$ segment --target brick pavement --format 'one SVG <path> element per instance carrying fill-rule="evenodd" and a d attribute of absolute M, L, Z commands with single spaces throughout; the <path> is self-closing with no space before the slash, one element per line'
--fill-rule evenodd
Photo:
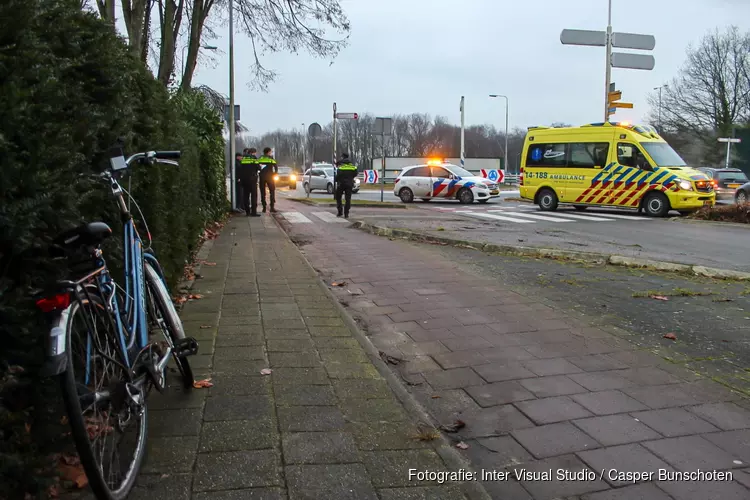
<path fill-rule="evenodd" d="M 413 408 L 398 399 L 342 317 L 340 310 L 293 244 L 269 215 L 261 218 L 233 217 L 205 256 L 213 265 L 203 265 L 192 292 L 204 297 L 187 303 L 181 314 L 186 332 L 200 341 L 200 354 L 190 358 L 198 379 L 211 376 L 214 387 L 182 392 L 176 374 L 164 396 L 153 394 L 149 406 L 150 428 L 148 458 L 132 498 L 153 500 L 212 499 L 428 499 L 483 498 L 475 483 L 436 483 L 409 481 L 408 468 L 444 470 L 460 467 L 463 459 L 439 440 L 415 440 L 420 433 Z M 259 372 L 266 367 L 273 369 L 268 377 Z"/>
<path fill-rule="evenodd" d="M 598 320 L 555 309 L 533 297 L 509 291 L 488 277 L 469 275 L 428 247 L 372 236 L 339 224 L 317 225 L 284 225 L 312 264 L 328 280 L 345 281 L 347 286 L 336 290 L 340 300 L 352 312 L 378 349 L 402 360 L 392 368 L 437 421 L 447 425 L 460 418 L 467 426 L 449 437 L 469 443 L 465 454 L 476 468 L 501 470 L 553 471 L 553 481 L 530 480 L 485 482 L 485 486 L 494 499 L 528 499 L 579 498 L 587 500 L 749 498 L 750 492 L 750 402 L 718 384 L 669 362 L 596 325 Z M 659 471 L 732 470 L 732 481 L 631 481 L 618 477 L 607 477 L 607 470 L 655 472 Z M 556 481 L 556 470 L 593 472 L 593 479 L 584 481 Z M 286 201 L 280 209 L 305 212 L 302 206 Z"/>

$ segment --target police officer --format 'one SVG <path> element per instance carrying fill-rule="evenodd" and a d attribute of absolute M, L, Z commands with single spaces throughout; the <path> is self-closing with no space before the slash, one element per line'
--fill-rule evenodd
<path fill-rule="evenodd" d="M 238 170 L 238 178 L 242 187 L 242 195 L 243 205 L 247 216 L 251 216 L 256 217 L 260 215 L 257 212 L 257 203 L 258 173 L 259 167 L 257 158 L 255 154 L 256 148 L 250 148 L 245 150 Z"/>
<path fill-rule="evenodd" d="M 241 174 L 243 168 L 242 165 L 242 161 L 244 154 L 247 150 L 243 150 L 243 152 L 237 151 L 235 157 L 235 168 L 236 194 L 236 198 L 235 202 L 236 206 L 232 207 L 232 211 L 240 211 L 242 206 L 243 206 L 242 201 L 244 199 L 243 194 L 243 188 Z"/>
<path fill-rule="evenodd" d="M 335 196 L 337 208 L 337 216 L 348 218 L 350 209 L 352 193 L 355 179 L 358 174 L 357 168 L 349 159 L 348 154 L 344 153 L 341 158 L 337 163 L 337 170 L 335 176 L 335 181 L 337 185 Z M 345 195 L 345 205 L 342 213 L 342 195 Z"/>
<path fill-rule="evenodd" d="M 265 191 L 267 186 L 269 192 L 270 204 L 270 212 L 276 212 L 275 207 L 275 186 L 274 175 L 278 173 L 278 167 L 275 160 L 272 156 L 270 146 L 263 149 L 263 154 L 257 161 L 260 167 L 260 183 L 262 210 L 265 214 L 267 210 L 266 197 Z"/>

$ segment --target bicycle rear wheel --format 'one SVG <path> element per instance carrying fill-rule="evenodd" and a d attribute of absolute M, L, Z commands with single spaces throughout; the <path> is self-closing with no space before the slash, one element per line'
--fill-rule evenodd
<path fill-rule="evenodd" d="M 174 347 L 175 342 L 185 338 L 184 328 L 163 280 L 149 262 L 144 264 L 147 287 L 149 296 L 148 305 L 150 318 L 160 326 L 170 347 Z M 187 389 L 193 388 L 194 378 L 192 369 L 186 357 L 180 357 L 175 354 L 173 358 L 182 378 L 183 386 Z"/>
<path fill-rule="evenodd" d="M 68 365 L 66 371 L 59 376 L 63 398 L 77 451 L 90 486 L 97 499 L 120 500 L 126 498 L 133 487 L 145 455 L 147 434 L 147 410 L 145 404 L 145 394 L 140 390 L 143 404 L 136 406 L 125 404 L 117 404 L 115 394 L 122 394 L 127 378 L 123 368 L 110 359 L 121 361 L 121 352 L 110 315 L 99 298 L 92 296 L 80 302 L 74 302 L 71 306 L 67 327 L 67 345 Z"/>

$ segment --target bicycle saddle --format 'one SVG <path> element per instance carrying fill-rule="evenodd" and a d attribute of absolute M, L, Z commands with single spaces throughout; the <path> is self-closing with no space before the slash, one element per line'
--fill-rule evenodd
<path fill-rule="evenodd" d="M 105 222 L 94 222 L 84 224 L 73 229 L 67 230 L 56 237 L 52 242 L 54 246 L 65 248 L 70 248 L 88 246 L 98 246 L 107 238 L 112 235 L 112 230 Z"/>

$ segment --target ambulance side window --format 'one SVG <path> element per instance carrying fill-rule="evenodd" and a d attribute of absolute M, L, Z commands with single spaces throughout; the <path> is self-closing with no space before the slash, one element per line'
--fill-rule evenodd
<path fill-rule="evenodd" d="M 644 170 L 651 171 L 653 169 L 638 147 L 633 144 L 619 143 L 618 146 L 618 154 L 617 156 L 619 165 L 638 168 Z"/>
<path fill-rule="evenodd" d="M 568 164 L 569 167 L 580 168 L 592 168 L 596 166 L 603 167 L 606 165 L 609 146 L 609 143 L 574 143 L 570 145 L 570 158 Z"/>
<path fill-rule="evenodd" d="M 567 144 L 563 143 L 555 144 L 531 144 L 528 150 L 526 166 L 531 167 L 566 167 L 566 162 Z"/>

